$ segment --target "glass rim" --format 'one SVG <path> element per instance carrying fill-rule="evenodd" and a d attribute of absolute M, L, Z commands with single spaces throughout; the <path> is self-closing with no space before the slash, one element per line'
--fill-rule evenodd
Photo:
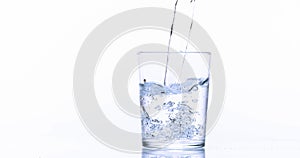
<path fill-rule="evenodd" d="M 141 52 L 137 52 L 136 55 L 149 54 L 169 54 L 167 53 L 174 54 L 178 53 L 181 54 L 186 54 L 184 53 L 191 54 L 205 54 L 210 55 L 213 53 L 209 52 L 196 52 L 198 51 L 192 52 L 179 52 L 181 51 L 176 52 L 172 51 L 173 52 L 161 51 L 139 51 Z"/>

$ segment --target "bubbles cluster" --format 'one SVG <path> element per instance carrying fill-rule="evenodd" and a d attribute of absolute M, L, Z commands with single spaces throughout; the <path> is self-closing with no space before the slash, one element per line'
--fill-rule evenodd
<path fill-rule="evenodd" d="M 208 79 L 199 79 L 191 78 L 180 84 L 176 83 L 168 86 L 164 86 L 154 83 L 145 83 L 140 85 L 140 98 L 141 102 L 142 124 L 142 133 L 143 139 L 149 139 L 162 140 L 167 141 L 171 139 L 174 140 L 180 140 L 199 139 L 205 136 L 205 121 L 204 119 L 206 114 L 206 109 L 197 108 L 197 106 L 193 106 L 200 104 L 199 100 L 206 99 L 205 96 L 199 95 L 198 96 L 199 92 L 203 91 L 207 89 L 207 84 Z M 157 114 L 153 116 L 149 115 L 152 111 L 150 110 L 156 110 Z"/>

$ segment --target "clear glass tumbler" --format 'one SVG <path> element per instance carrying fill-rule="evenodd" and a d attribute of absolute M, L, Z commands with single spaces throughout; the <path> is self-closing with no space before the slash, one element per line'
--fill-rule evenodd
<path fill-rule="evenodd" d="M 205 135 L 209 86 L 210 66 L 211 53 L 207 52 L 141 52 L 136 55 L 138 55 L 140 84 L 140 103 L 142 134 L 142 143 L 145 148 L 158 148 L 177 149 L 200 148 L 205 145 Z"/>

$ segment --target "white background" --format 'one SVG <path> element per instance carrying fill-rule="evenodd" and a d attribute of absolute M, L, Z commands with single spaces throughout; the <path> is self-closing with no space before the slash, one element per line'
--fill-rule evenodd
<path fill-rule="evenodd" d="M 0 6 L 0 157 L 43 157 L 47 158 L 74 157 L 140 157 L 140 155 L 131 155 L 115 151 L 102 145 L 89 134 L 81 123 L 74 105 L 72 90 L 73 67 L 77 54 L 82 43 L 90 32 L 99 24 L 110 17 L 118 13 L 135 8 L 146 7 L 160 7 L 172 9 L 175 1 L 167 0 L 106 0 L 64 1 L 60 0 L 44 1 L 30 0 L 26 1 L 16 0 L 7 1 L 1 0 Z M 207 138 L 206 157 L 299 157 L 300 143 L 300 100 L 300 76 L 299 72 L 300 62 L 300 20 L 300 1 L 294 0 L 199 0 L 195 16 L 196 21 L 207 31 L 219 49 L 226 70 L 226 98 L 222 115 L 217 125 Z M 189 15 L 187 8 L 182 7 L 180 11 Z"/>

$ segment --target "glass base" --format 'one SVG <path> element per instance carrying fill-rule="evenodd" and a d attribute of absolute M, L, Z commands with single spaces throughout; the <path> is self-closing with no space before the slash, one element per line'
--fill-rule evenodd
<path fill-rule="evenodd" d="M 156 149 L 158 150 L 146 149 L 144 147 L 142 154 L 142 158 L 205 158 L 205 152 L 204 148 L 188 149 L 168 149 Z"/>
<path fill-rule="evenodd" d="M 165 142 L 167 141 L 153 140 L 143 140 L 143 147 L 147 149 L 169 149 L 173 150 L 182 149 L 194 149 L 203 148 L 205 145 L 205 140 L 177 140 L 171 141 Z"/>

